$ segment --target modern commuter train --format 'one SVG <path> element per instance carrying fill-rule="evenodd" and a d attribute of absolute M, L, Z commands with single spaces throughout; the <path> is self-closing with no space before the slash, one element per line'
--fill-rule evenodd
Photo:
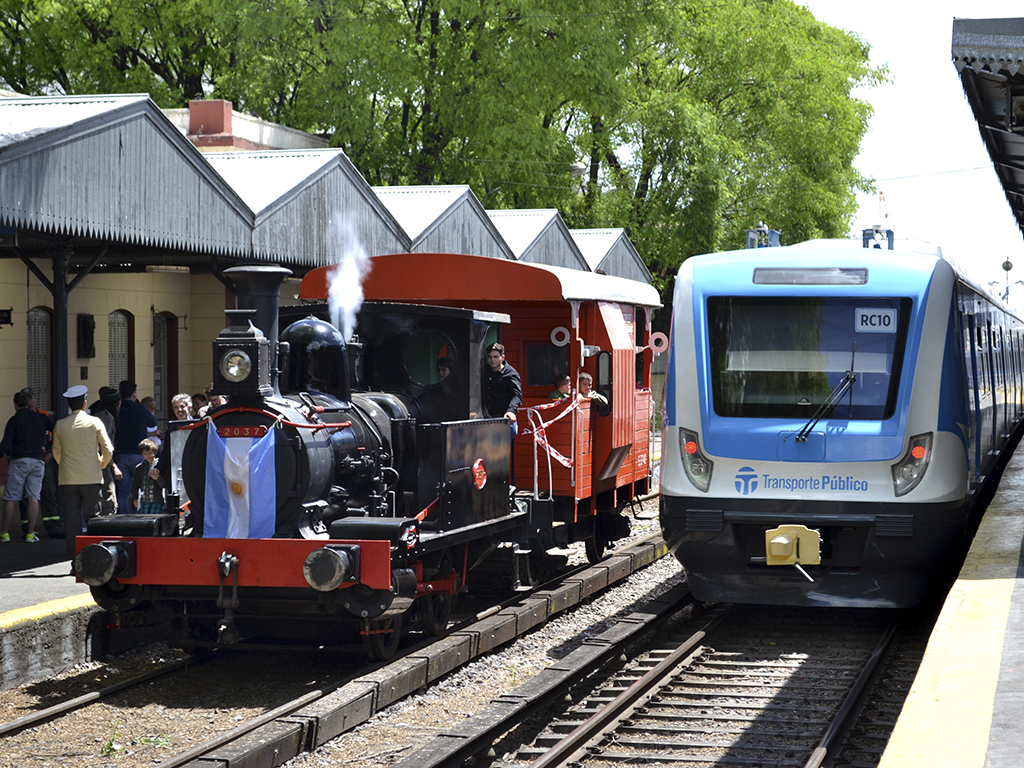
<path fill-rule="evenodd" d="M 168 432 L 170 491 L 165 514 L 95 517 L 78 541 L 75 570 L 101 606 L 115 613 L 151 611 L 171 617 L 173 643 L 184 646 L 219 646 L 300 638 L 320 645 L 344 645 L 354 628 L 373 657 L 393 655 L 405 621 L 435 635 L 445 631 L 455 598 L 471 582 L 536 583 L 545 568 L 545 551 L 586 540 L 588 552 L 599 558 L 605 541 L 629 531 L 620 506 L 649 487 L 649 463 L 628 460 L 641 451 L 609 441 L 600 491 L 606 505 L 565 503 L 551 489 L 519 491 L 514 486 L 509 426 L 503 418 L 488 418 L 483 405 L 484 353 L 490 341 L 512 338 L 509 312 L 470 306 L 369 300 L 360 308 L 351 342 L 337 330 L 341 323 L 326 303 L 280 308 L 277 295 L 288 270 L 273 266 L 229 268 L 241 309 L 227 311 L 231 323 L 213 343 L 214 392 L 230 399 L 198 422 L 173 422 Z M 580 279 L 607 302 L 626 301 L 650 305 L 657 295 L 617 279 L 593 274 L 555 277 L 551 269 L 465 255 L 458 263 L 486 284 L 501 280 L 510 268 L 525 282 L 521 290 L 535 296 Z M 628 347 L 628 367 L 594 370 L 610 410 L 634 414 L 639 393 L 632 364 L 650 363 L 622 325 L 611 332 Z M 560 345 L 548 338 L 544 363 L 583 366 L 581 325 Z M 595 334 L 593 350 L 597 363 L 617 352 Z M 452 256 L 436 255 L 431 269 L 444 275 Z M 306 275 L 310 285 L 323 286 L 327 270 Z M 573 411 L 589 414 L 591 403 L 571 400 Z M 442 359 L 452 372 L 442 380 L 436 368 Z"/>
<path fill-rule="evenodd" d="M 709 254 L 688 259 L 680 268 L 675 289 L 666 391 L 661 484 L 661 525 L 696 597 L 708 601 L 825 606 L 909 607 L 918 603 L 948 557 L 964 544 L 972 517 L 1014 445 L 1024 408 L 1024 323 L 965 277 L 940 254 L 862 247 L 850 241 L 811 241 L 800 245 Z"/>

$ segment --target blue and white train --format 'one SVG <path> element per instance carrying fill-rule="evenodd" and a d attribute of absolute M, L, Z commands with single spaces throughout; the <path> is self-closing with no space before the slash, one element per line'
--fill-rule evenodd
<path fill-rule="evenodd" d="M 849 241 L 814 241 L 794 246 L 702 255 L 684 261 L 676 281 L 663 434 L 661 523 L 668 542 L 684 568 L 695 597 L 707 601 L 824 606 L 908 607 L 919 603 L 939 569 L 963 543 L 972 517 L 1013 447 L 1024 408 L 1024 324 L 936 253 L 867 249 Z"/>

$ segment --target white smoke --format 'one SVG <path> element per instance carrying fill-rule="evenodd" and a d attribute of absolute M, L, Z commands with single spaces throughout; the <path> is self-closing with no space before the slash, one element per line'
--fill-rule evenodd
<path fill-rule="evenodd" d="M 359 242 L 352 228 L 345 225 L 345 233 L 341 239 L 346 245 L 340 261 L 328 274 L 329 289 L 328 294 L 330 316 L 334 325 L 340 330 L 346 342 L 350 341 L 354 331 L 356 316 L 364 298 L 362 283 L 371 270 L 370 258 Z"/>

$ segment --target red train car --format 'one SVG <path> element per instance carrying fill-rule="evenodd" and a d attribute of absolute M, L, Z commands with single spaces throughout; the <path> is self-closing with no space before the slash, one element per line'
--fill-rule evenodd
<path fill-rule="evenodd" d="M 524 403 L 519 413 L 519 433 L 514 442 L 512 483 L 521 491 L 555 498 L 555 517 L 564 531 L 564 542 L 585 540 L 592 560 L 601 556 L 607 543 L 628 533 L 628 523 L 619 512 L 626 503 L 651 489 L 650 447 L 652 335 L 650 318 L 660 303 L 657 291 L 648 284 L 600 274 L 463 254 L 405 253 L 375 256 L 363 287 L 364 300 L 402 302 L 467 308 L 508 314 L 512 321 L 485 342 L 500 341 L 506 348 L 506 359 L 522 376 Z M 596 389 L 608 402 L 572 397 L 561 401 L 549 400 L 555 374 L 568 373 L 575 394 L 579 373 L 591 373 Z M 308 273 L 301 284 L 302 299 L 327 300 L 332 265 Z M 444 342 L 437 346 L 437 356 L 457 358 L 458 350 Z M 479 382 L 483 370 L 470 374 Z"/>

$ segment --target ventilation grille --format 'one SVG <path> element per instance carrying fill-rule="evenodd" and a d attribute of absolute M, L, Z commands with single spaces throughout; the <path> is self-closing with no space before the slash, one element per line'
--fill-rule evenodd
<path fill-rule="evenodd" d="M 723 512 L 720 510 L 691 510 L 686 510 L 686 529 L 689 531 L 711 531 L 716 532 L 723 530 Z"/>
<path fill-rule="evenodd" d="M 914 528 L 912 515 L 877 515 L 875 525 L 875 531 L 877 536 L 895 536 L 908 537 L 913 536 Z"/>

